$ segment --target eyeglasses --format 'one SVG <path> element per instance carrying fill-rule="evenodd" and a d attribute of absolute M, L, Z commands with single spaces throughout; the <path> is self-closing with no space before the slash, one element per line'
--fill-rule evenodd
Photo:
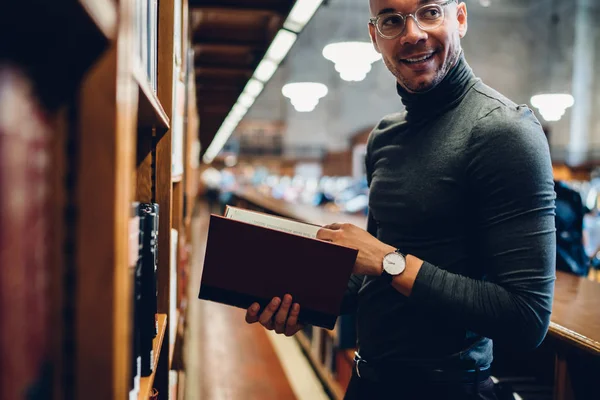
<path fill-rule="evenodd" d="M 440 26 L 444 20 L 444 7 L 457 0 L 448 0 L 442 3 L 433 3 L 424 5 L 417 9 L 414 13 L 405 15 L 401 13 L 390 13 L 382 14 L 374 18 L 370 18 L 369 23 L 375 26 L 379 35 L 383 38 L 388 39 L 393 39 L 401 35 L 404 31 L 406 26 L 406 22 L 409 17 L 413 18 L 420 29 L 425 31 L 434 29 Z"/>

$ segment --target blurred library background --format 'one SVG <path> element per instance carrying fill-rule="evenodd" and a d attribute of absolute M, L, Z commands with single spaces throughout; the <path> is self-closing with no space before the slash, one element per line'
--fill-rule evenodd
<path fill-rule="evenodd" d="M 198 299 L 211 212 L 221 216 L 228 204 L 319 225 L 347 221 L 365 229 L 370 200 L 364 160 L 368 136 L 383 116 L 404 111 L 393 77 L 371 43 L 368 30 L 369 0 L 18 0 L 3 6 L 0 28 L 0 184 L 0 399 L 215 399 L 342 399 L 355 368 L 356 322 L 353 315 L 339 316 L 334 330 L 308 326 L 290 338 L 244 322 L 245 310 Z M 525 353 L 496 347 L 492 374 L 499 399 L 600 399 L 600 263 L 600 0 L 466 0 L 469 25 L 462 45 L 466 59 L 477 77 L 516 103 L 530 106 L 543 127 L 550 146 L 556 191 L 557 277 L 551 323 L 547 336 L 538 348 Z"/>

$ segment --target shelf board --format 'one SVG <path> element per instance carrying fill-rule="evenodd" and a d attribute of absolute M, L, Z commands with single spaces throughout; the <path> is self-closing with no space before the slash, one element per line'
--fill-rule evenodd
<path fill-rule="evenodd" d="M 334 400 L 340 400 L 344 398 L 344 393 L 340 385 L 333 376 L 330 370 L 325 367 L 314 355 L 311 350 L 311 343 L 304 333 L 305 332 L 300 331 L 294 335 L 311 364 L 318 377 L 327 389 Z"/>
<path fill-rule="evenodd" d="M 138 127 L 152 128 L 154 125 L 158 130 L 165 131 L 170 128 L 170 121 L 159 100 L 156 94 L 152 88 L 146 74 L 139 62 L 136 62 L 133 71 L 133 77 L 138 86 L 139 90 Z"/>
<path fill-rule="evenodd" d="M 150 396 L 153 386 L 155 376 L 158 365 L 158 359 L 159 361 L 161 347 L 166 333 L 167 321 L 167 314 L 157 314 L 158 324 L 158 334 L 153 341 L 153 353 L 154 357 L 153 364 L 153 371 L 151 375 L 147 377 L 142 377 L 140 381 L 140 391 L 138 396 L 138 400 L 148 400 Z"/>
<path fill-rule="evenodd" d="M 107 39 L 112 40 L 116 37 L 117 27 L 117 6 L 114 0 L 79 0 L 80 4 L 102 33 Z"/>

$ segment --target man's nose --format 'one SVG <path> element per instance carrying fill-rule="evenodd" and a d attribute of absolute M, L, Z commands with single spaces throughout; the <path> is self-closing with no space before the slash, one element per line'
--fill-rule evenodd
<path fill-rule="evenodd" d="M 415 18 L 411 16 L 406 18 L 406 22 L 405 29 L 401 37 L 401 41 L 403 45 L 406 44 L 417 44 L 419 41 L 427 39 L 427 35 L 425 31 L 421 30 L 416 22 Z"/>

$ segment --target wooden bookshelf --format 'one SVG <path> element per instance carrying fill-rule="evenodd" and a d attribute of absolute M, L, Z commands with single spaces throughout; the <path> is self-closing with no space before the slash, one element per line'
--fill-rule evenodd
<path fill-rule="evenodd" d="M 16 37 L 34 27 L 42 32 L 53 31 L 48 37 L 48 48 L 61 50 L 51 57 L 29 57 L 34 63 L 41 58 L 40 65 L 23 65 L 23 70 L 38 71 L 36 84 L 51 91 L 54 109 L 49 112 L 55 131 L 52 137 L 51 178 L 53 192 L 49 208 L 52 219 L 51 255 L 51 299 L 49 309 L 52 330 L 47 337 L 51 345 L 52 399 L 127 399 L 131 383 L 133 278 L 131 271 L 130 220 L 134 203 L 158 203 L 160 207 L 157 278 L 159 334 L 154 341 L 154 374 L 142 379 L 139 399 L 147 399 L 153 387 L 159 391 L 161 400 L 169 400 L 169 372 L 176 356 L 179 342 L 170 343 L 167 326 L 172 308 L 170 284 L 178 275 L 172 272 L 171 229 L 184 230 L 183 181 L 194 174 L 186 161 L 183 173 L 173 177 L 171 173 L 171 126 L 174 115 L 185 115 L 193 121 L 198 121 L 197 108 L 173 104 L 174 82 L 180 76 L 186 76 L 184 94 L 191 97 L 184 104 L 195 103 L 195 90 L 187 86 L 195 82 L 193 69 L 187 72 L 185 62 L 175 65 L 174 49 L 175 29 L 181 29 L 183 56 L 191 46 L 191 36 L 185 30 L 191 27 L 176 20 L 175 6 L 181 4 L 182 14 L 189 17 L 187 0 L 161 0 L 157 2 L 157 28 L 156 91 L 134 46 L 140 43 L 136 29 L 139 13 L 137 0 L 83 0 L 56 6 L 42 5 L 32 17 L 23 11 L 37 3 L 26 0 L 9 7 L 7 15 L 33 19 L 30 24 L 9 24 Z M 47 22 L 42 28 L 35 25 L 38 20 Z M 74 26 L 68 26 L 63 21 L 75 21 Z"/>
<path fill-rule="evenodd" d="M 152 364 L 153 373 L 147 377 L 142 377 L 140 380 L 140 391 L 138 396 L 138 400 L 146 400 L 150 397 L 153 387 L 157 370 L 160 354 L 165 336 L 167 336 L 167 327 L 168 323 L 166 314 L 157 314 L 158 326 L 158 333 L 153 342 L 153 346 L 154 358 Z"/>

